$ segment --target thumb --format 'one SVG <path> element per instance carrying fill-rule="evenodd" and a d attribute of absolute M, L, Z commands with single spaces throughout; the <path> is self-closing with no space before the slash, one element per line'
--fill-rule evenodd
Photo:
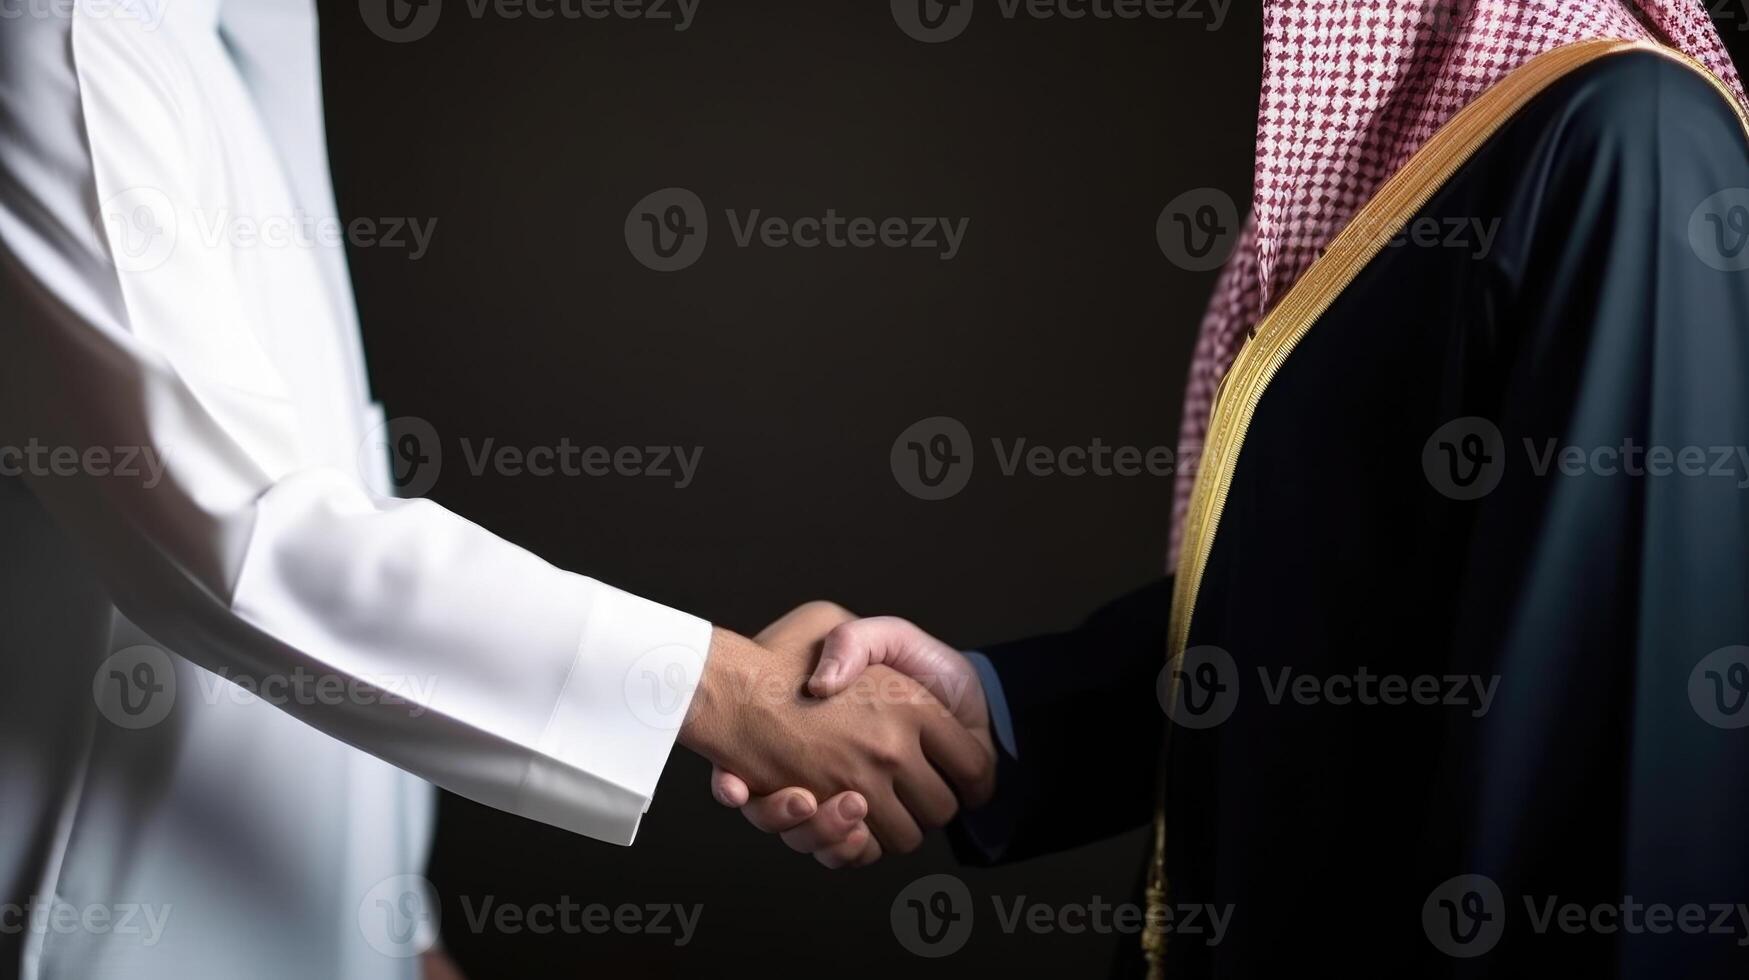
<path fill-rule="evenodd" d="M 729 807 L 738 808 L 746 804 L 751 796 L 750 789 L 740 777 L 713 766 L 711 778 L 711 789 L 713 797 L 720 803 Z"/>
<path fill-rule="evenodd" d="M 848 688 L 869 666 L 885 663 L 898 643 L 890 623 L 897 622 L 888 616 L 845 622 L 828 633 L 822 643 L 822 653 L 808 684 L 810 693 L 821 698 L 830 697 Z"/>
<path fill-rule="evenodd" d="M 843 624 L 832 631 L 824 640 L 820 662 L 809 684 L 810 692 L 823 699 L 846 689 L 871 665 L 884 665 L 920 683 L 970 729 L 987 724 L 987 710 L 975 668 L 960 652 L 904 619 L 888 616 L 867 618 Z"/>

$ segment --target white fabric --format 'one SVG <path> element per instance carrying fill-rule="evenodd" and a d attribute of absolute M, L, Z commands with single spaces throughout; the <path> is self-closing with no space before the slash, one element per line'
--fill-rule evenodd
<path fill-rule="evenodd" d="M 684 685 L 656 705 L 637 703 L 646 670 L 680 662 L 695 676 L 710 643 L 708 623 L 556 568 L 430 502 L 388 500 L 382 456 L 359 452 L 380 415 L 370 403 L 343 253 L 338 245 L 278 247 L 204 233 L 220 218 L 334 217 L 320 111 L 314 9 L 302 0 L 81 0 L 21 6 L 0 22 L 0 446 L 144 451 L 166 465 L 160 479 L 43 470 L 0 478 L 0 658 L 0 973 L 35 978 L 386 978 L 412 975 L 411 948 L 384 950 L 363 920 L 387 879 L 421 874 L 431 831 L 430 781 L 475 800 L 610 842 L 631 843 L 691 695 Z M 145 643 L 173 652 L 173 707 L 161 722 L 132 730 L 98 707 L 106 658 Z M 369 681 L 402 697 L 247 698 L 225 680 L 300 676 Z M 6 914 L 53 900 L 81 913 L 136 905 L 165 915 L 160 936 Z M 155 208 L 175 213 L 169 250 L 147 234 Z"/>

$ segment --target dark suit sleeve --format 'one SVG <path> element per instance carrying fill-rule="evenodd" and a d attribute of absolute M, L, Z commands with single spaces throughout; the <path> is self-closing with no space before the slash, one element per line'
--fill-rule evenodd
<path fill-rule="evenodd" d="M 949 831 L 960 860 L 974 864 L 997 864 L 1070 848 L 1139 827 L 1151 818 L 1155 796 L 1154 780 L 1166 717 L 1154 691 L 1164 660 L 1171 587 L 1165 578 L 1102 608 L 1077 629 L 984 648 L 998 675 L 1013 725 L 1017 758 L 999 749 L 997 796 L 986 806 L 961 817 Z"/>

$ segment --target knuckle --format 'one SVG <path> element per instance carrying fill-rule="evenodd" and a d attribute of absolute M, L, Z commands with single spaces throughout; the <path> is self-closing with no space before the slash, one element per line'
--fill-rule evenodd
<path fill-rule="evenodd" d="M 903 770 L 908 760 L 908 753 L 904 745 L 896 738 L 883 738 L 875 743 L 870 751 L 871 758 L 876 767 L 884 774 L 890 774 Z"/>
<path fill-rule="evenodd" d="M 864 628 L 863 621 L 851 619 L 837 624 L 828 631 L 825 637 L 825 643 L 829 646 L 854 645 L 858 640 Z"/>
<path fill-rule="evenodd" d="M 837 603 L 827 600 L 812 600 L 799 607 L 797 612 L 811 618 L 834 619 L 847 619 L 852 615 L 842 606 Z"/>

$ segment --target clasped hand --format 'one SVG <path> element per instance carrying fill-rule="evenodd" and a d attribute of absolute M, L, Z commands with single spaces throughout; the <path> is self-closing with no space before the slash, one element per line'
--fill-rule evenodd
<path fill-rule="evenodd" d="M 790 612 L 750 640 L 720 629 L 681 734 L 682 741 L 714 763 L 712 792 L 721 803 L 739 808 L 758 829 L 779 834 L 792 849 L 812 854 L 827 867 L 861 866 L 879 859 L 885 851 L 908 853 L 920 845 L 925 831 L 946 825 L 962 806 L 982 805 L 994 791 L 995 755 L 985 700 L 974 669 L 961 654 L 900 619 L 858 619 L 834 604 L 815 601 Z"/>

